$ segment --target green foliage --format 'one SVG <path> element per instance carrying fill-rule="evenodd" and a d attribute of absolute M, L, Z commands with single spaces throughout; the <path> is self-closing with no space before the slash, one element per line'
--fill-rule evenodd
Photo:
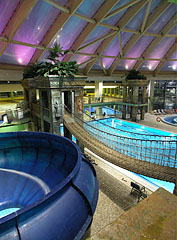
<path fill-rule="evenodd" d="M 128 74 L 125 74 L 124 78 L 125 76 L 125 80 L 132 80 L 139 79 L 146 80 L 146 76 L 143 75 L 143 73 L 142 75 L 140 71 L 132 69 L 133 70 L 130 70 Z"/>
<path fill-rule="evenodd" d="M 30 66 L 24 70 L 23 78 L 32 78 L 40 76 L 48 77 L 50 75 L 55 75 L 59 77 L 63 80 L 64 77 L 73 77 L 78 71 L 78 66 L 79 66 L 76 61 L 72 61 L 68 62 L 62 61 L 59 60 L 60 57 L 64 57 L 69 51 L 70 50 L 62 50 L 62 47 L 61 49 L 60 45 L 55 44 L 53 47 L 48 50 L 49 54 L 47 58 L 51 62 L 44 62 Z"/>
<path fill-rule="evenodd" d="M 168 0 L 168 2 L 171 2 L 177 4 L 177 0 Z"/>

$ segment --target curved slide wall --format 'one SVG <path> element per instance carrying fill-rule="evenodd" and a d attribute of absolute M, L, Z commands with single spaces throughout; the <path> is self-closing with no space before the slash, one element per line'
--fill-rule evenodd
<path fill-rule="evenodd" d="M 55 239 L 66 240 L 81 239 L 81 238 L 91 223 L 98 199 L 98 185 L 95 171 L 93 167 L 82 155 L 78 146 L 68 139 L 53 134 L 34 132 L 17 132 L 13 133 L 0 133 L 0 211 L 5 209 L 14 208 L 20 208 L 19 210 L 0 219 L 0 239 L 4 240 L 9 239 L 15 240 L 19 239 L 32 240 L 46 240 Z"/>

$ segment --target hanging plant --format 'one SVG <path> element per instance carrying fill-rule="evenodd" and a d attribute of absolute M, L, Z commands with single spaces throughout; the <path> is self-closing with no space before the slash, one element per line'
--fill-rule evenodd
<path fill-rule="evenodd" d="M 50 75 L 55 75 L 59 77 L 59 82 L 60 86 L 62 86 L 64 77 L 71 77 L 73 78 L 78 72 L 78 68 L 79 66 L 76 61 L 64 62 L 66 61 L 60 61 L 61 56 L 62 58 L 70 51 L 68 50 L 62 50 L 62 48 L 56 42 L 53 47 L 48 49 L 49 54 L 47 58 L 50 61 L 48 62 L 44 62 L 32 65 L 33 66 L 30 66 L 24 70 L 23 78 L 27 78 L 31 77 L 32 78 L 40 76 L 48 77 Z"/>
<path fill-rule="evenodd" d="M 142 75 L 140 71 L 133 69 L 132 70 L 131 69 L 127 75 L 126 73 L 123 77 L 126 79 L 124 80 L 132 80 L 139 79 L 146 80 L 146 76 L 143 75 L 143 73 Z"/>

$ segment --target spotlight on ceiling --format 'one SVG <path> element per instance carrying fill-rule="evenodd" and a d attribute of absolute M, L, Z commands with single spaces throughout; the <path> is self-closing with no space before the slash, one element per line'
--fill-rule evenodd
<path fill-rule="evenodd" d="M 152 66 L 150 65 L 148 67 L 150 71 L 152 68 Z"/>
<path fill-rule="evenodd" d="M 128 65 L 125 65 L 125 68 L 128 69 Z"/>
<path fill-rule="evenodd" d="M 21 63 L 23 62 L 21 58 L 18 58 L 18 62 Z"/>
<path fill-rule="evenodd" d="M 174 70 L 176 70 L 176 65 L 173 65 L 172 68 Z"/>

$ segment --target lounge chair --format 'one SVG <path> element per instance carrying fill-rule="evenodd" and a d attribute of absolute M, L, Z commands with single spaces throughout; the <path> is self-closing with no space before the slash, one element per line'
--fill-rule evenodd
<path fill-rule="evenodd" d="M 162 114 L 159 108 L 157 111 L 157 112 L 160 116 Z"/>
<path fill-rule="evenodd" d="M 161 109 L 161 113 L 164 115 L 168 114 L 163 110 L 165 109 Z"/>
<path fill-rule="evenodd" d="M 147 196 L 146 190 L 144 186 L 142 187 L 141 187 L 137 184 L 133 182 L 131 182 L 131 186 L 132 188 L 130 194 L 133 194 L 133 192 L 136 192 L 138 196 L 138 202 L 142 199 L 146 198 Z"/>
<path fill-rule="evenodd" d="M 154 110 L 154 115 L 159 115 L 157 111 L 158 110 Z"/>

